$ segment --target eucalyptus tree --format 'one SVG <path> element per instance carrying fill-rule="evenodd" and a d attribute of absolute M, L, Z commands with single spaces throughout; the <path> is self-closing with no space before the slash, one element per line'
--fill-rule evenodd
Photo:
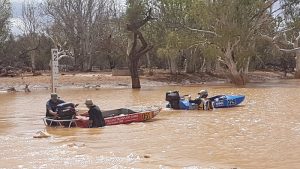
<path fill-rule="evenodd" d="M 11 14 L 11 8 L 10 1 L 8 0 L 0 0 L 0 48 L 2 51 L 3 43 L 6 39 L 7 39 L 9 30 L 9 18 Z M 0 55 L 0 59 L 1 61 L 1 57 Z M 0 54 L 2 55 L 1 52 Z"/>
<path fill-rule="evenodd" d="M 275 45 L 277 49 L 278 49 L 284 53 L 290 53 L 294 54 L 296 62 L 295 77 L 296 78 L 300 78 L 300 24 L 300 1 L 298 0 L 282 0 L 280 1 L 281 9 L 281 13 L 278 14 L 277 22 L 279 31 L 276 32 L 276 33 L 271 40 Z"/>
<path fill-rule="evenodd" d="M 176 74 L 178 71 L 178 66 L 177 62 L 179 59 L 178 60 L 179 54 L 179 50 L 180 50 L 179 46 L 177 42 L 179 38 L 178 34 L 175 33 L 177 32 L 168 32 L 166 36 L 165 35 L 166 41 L 163 47 L 159 48 L 157 51 L 158 55 L 165 58 L 167 60 L 169 69 L 171 74 Z"/>
<path fill-rule="evenodd" d="M 216 0 L 212 1 L 208 0 L 194 0 L 190 12 L 186 17 L 186 22 L 183 24 L 186 29 L 201 35 L 202 37 L 199 44 L 205 48 L 210 47 L 215 52 L 209 52 L 217 58 L 220 62 L 224 64 L 226 69 L 229 73 L 229 77 L 234 84 L 243 85 L 247 82 L 247 77 L 248 69 L 251 58 L 255 56 L 255 41 L 257 37 L 259 37 L 261 32 L 268 31 L 272 26 L 273 19 L 269 12 L 269 10 L 277 0 L 262 1 L 260 0 L 245 1 L 235 0 Z"/>
<path fill-rule="evenodd" d="M 127 21 L 126 28 L 128 32 L 128 41 L 127 54 L 129 62 L 129 67 L 131 75 L 132 84 L 132 88 L 141 88 L 139 76 L 138 71 L 138 66 L 140 58 L 143 56 L 153 48 L 153 46 L 148 44 L 143 35 L 140 29 L 148 22 L 154 19 L 152 16 L 152 8 L 146 9 L 147 1 L 139 0 L 128 0 L 127 3 L 127 12 L 126 10 Z"/>
<path fill-rule="evenodd" d="M 183 29 L 182 25 L 184 24 L 186 16 L 188 15 L 190 9 L 193 4 L 193 1 L 187 0 L 158 0 L 156 6 L 157 6 L 158 20 L 157 24 L 160 30 L 153 34 L 159 39 L 158 44 L 159 47 L 157 51 L 158 55 L 166 59 L 168 63 L 168 67 L 169 67 L 172 74 L 179 72 L 185 62 L 189 65 L 187 72 L 193 72 L 195 67 L 195 62 L 193 59 L 193 54 L 195 50 L 194 48 L 195 38 L 187 30 Z"/>

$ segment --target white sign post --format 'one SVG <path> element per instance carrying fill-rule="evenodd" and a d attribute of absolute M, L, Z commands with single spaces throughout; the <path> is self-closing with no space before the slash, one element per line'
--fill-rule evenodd
<path fill-rule="evenodd" d="M 51 49 L 52 58 L 51 61 L 51 78 L 52 88 L 51 86 L 52 93 L 55 93 L 56 91 L 56 87 L 58 83 L 59 75 L 58 62 L 59 58 L 58 53 L 58 49 Z"/>

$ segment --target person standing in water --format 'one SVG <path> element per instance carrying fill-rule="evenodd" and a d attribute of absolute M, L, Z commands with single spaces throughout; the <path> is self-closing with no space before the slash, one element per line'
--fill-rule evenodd
<path fill-rule="evenodd" d="M 99 107 L 93 104 L 93 101 L 91 99 L 87 99 L 85 102 L 85 104 L 89 110 L 88 112 L 89 118 L 89 127 L 92 128 L 102 127 L 105 126 L 105 122 L 102 112 L 101 112 Z"/>

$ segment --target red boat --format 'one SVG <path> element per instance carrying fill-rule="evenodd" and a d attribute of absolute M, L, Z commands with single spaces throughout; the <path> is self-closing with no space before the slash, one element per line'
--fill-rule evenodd
<path fill-rule="evenodd" d="M 110 125 L 125 124 L 135 122 L 143 122 L 149 120 L 153 118 L 160 112 L 161 108 L 159 107 L 141 107 L 137 108 L 129 109 L 124 108 L 112 110 L 102 111 L 105 121 L 106 125 Z M 89 120 L 89 118 L 85 116 L 74 116 L 74 118 L 68 119 L 55 119 L 43 118 L 45 125 L 49 126 L 53 126 L 53 124 L 66 127 L 71 127 L 75 126 L 83 128 L 88 128 Z"/>

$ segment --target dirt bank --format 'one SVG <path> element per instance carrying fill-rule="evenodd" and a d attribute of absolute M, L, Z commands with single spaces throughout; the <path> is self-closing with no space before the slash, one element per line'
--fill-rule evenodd
<path fill-rule="evenodd" d="M 60 75 L 59 82 L 59 87 L 76 88 L 126 88 L 131 87 L 131 78 L 128 76 L 112 76 L 111 72 L 94 72 L 90 73 L 64 73 Z M 151 86 L 174 85 L 184 85 L 197 84 L 214 83 L 212 82 L 221 83 L 229 83 L 226 79 L 210 75 L 204 73 L 190 74 L 186 74 L 172 75 L 164 71 L 156 70 L 152 76 L 146 74 L 146 75 L 140 77 L 142 86 Z M 49 89 L 51 80 L 49 73 L 46 72 L 39 76 L 33 76 L 30 74 L 24 74 L 19 77 L 0 77 L 0 91 L 6 91 L 14 88 L 18 91 L 24 91 L 25 85 L 28 84 L 30 89 Z M 277 72 L 267 72 L 257 71 L 249 74 L 250 81 L 255 82 L 264 82 L 269 80 L 273 80 L 282 78 L 283 73 Z"/>

